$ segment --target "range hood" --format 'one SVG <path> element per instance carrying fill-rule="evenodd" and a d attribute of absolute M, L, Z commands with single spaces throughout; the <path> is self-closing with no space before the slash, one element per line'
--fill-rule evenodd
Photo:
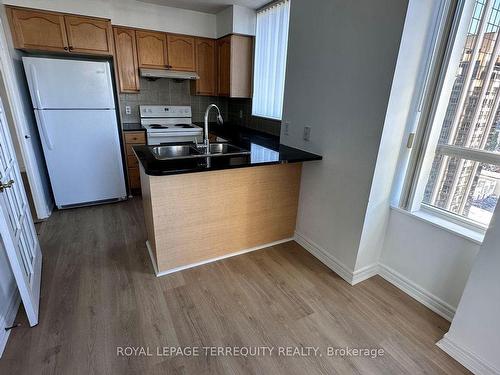
<path fill-rule="evenodd" d="M 150 78 L 148 79 L 168 78 L 180 80 L 195 80 L 200 78 L 196 72 L 189 72 L 169 70 L 153 69 L 147 69 L 141 68 L 140 73 L 141 77 Z"/>

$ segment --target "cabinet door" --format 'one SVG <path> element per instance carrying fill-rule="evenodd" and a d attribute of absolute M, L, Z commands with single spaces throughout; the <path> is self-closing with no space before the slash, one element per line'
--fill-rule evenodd
<path fill-rule="evenodd" d="M 114 31 L 115 55 L 116 63 L 117 67 L 120 92 L 138 92 L 140 87 L 139 80 L 139 75 L 136 42 L 136 32 L 132 29 L 114 27 L 113 30 Z"/>
<path fill-rule="evenodd" d="M 15 48 L 34 50 L 57 51 L 68 51 L 68 46 L 64 21 L 64 17 L 59 14 L 50 12 L 20 9 L 18 8 L 7 7 L 7 11 L 10 19 L 10 25 L 12 30 Z"/>
<path fill-rule="evenodd" d="M 187 71 L 195 71 L 195 38 L 191 37 L 171 34 L 167 34 L 168 56 L 168 60 L 169 68 L 174 70 Z"/>
<path fill-rule="evenodd" d="M 65 23 L 67 34 L 70 53 L 71 52 L 90 54 L 109 55 L 113 55 L 113 46 L 111 22 L 108 20 L 77 16 L 64 16 Z"/>
<path fill-rule="evenodd" d="M 196 71 L 200 77 L 200 79 L 194 81 L 192 85 L 195 85 L 195 95 L 209 95 L 211 96 L 216 95 L 216 59 L 215 52 L 216 48 L 215 44 L 215 40 L 203 38 L 196 38 L 195 44 L 196 46 Z"/>
<path fill-rule="evenodd" d="M 139 169 L 138 161 L 133 151 L 132 147 L 136 145 L 146 144 L 146 136 L 145 131 L 128 131 L 124 133 L 124 137 L 127 159 L 127 168 L 129 183 L 129 188 L 134 190 L 142 188 L 141 187 Z"/>
<path fill-rule="evenodd" d="M 129 188 L 134 190 L 142 188 L 141 187 L 139 168 L 130 168 L 129 170 L 128 168 L 129 182 Z"/>
<path fill-rule="evenodd" d="M 231 61 L 231 36 L 230 36 L 217 40 L 217 63 L 218 67 L 217 72 L 217 82 L 218 80 L 217 88 L 217 92 L 219 96 L 230 96 L 230 91 L 231 79 L 230 75 Z"/>
<path fill-rule="evenodd" d="M 166 34 L 160 32 L 136 31 L 136 35 L 139 67 L 150 68 L 157 68 L 168 69 Z"/>

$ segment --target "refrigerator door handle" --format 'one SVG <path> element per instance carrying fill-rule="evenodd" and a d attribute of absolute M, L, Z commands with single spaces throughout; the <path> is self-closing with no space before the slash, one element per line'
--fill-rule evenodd
<path fill-rule="evenodd" d="M 34 64 L 30 64 L 30 72 L 31 80 L 35 98 L 35 105 L 37 109 L 44 109 L 42 108 L 40 92 L 38 86 L 38 82 L 37 77 L 36 68 Z"/>
<path fill-rule="evenodd" d="M 43 137 L 49 150 L 53 150 L 54 147 L 47 129 L 45 125 L 43 114 L 41 111 L 35 111 L 35 115 L 41 131 Z"/>

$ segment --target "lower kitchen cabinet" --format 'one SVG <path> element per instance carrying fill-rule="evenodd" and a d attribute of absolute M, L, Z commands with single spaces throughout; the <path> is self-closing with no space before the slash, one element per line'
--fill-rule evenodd
<path fill-rule="evenodd" d="M 140 177 L 138 163 L 133 151 L 132 147 L 136 145 L 142 145 L 146 144 L 146 136 L 144 131 L 124 131 L 124 137 L 127 162 L 127 170 L 129 186 L 129 190 L 137 190 L 141 188 Z"/>
<path fill-rule="evenodd" d="M 128 170 L 129 182 L 129 186 L 131 190 L 138 190 L 141 188 L 140 177 L 139 169 L 138 167 L 136 168 L 129 168 Z"/>

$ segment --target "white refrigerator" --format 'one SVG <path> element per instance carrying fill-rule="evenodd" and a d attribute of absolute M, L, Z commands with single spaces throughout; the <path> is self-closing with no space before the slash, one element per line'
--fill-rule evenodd
<path fill-rule="evenodd" d="M 65 208 L 121 200 L 126 198 L 126 191 L 113 87 L 109 62 L 33 57 L 23 57 L 23 62 L 34 109 L 36 119 L 56 205 L 60 208 Z"/>

